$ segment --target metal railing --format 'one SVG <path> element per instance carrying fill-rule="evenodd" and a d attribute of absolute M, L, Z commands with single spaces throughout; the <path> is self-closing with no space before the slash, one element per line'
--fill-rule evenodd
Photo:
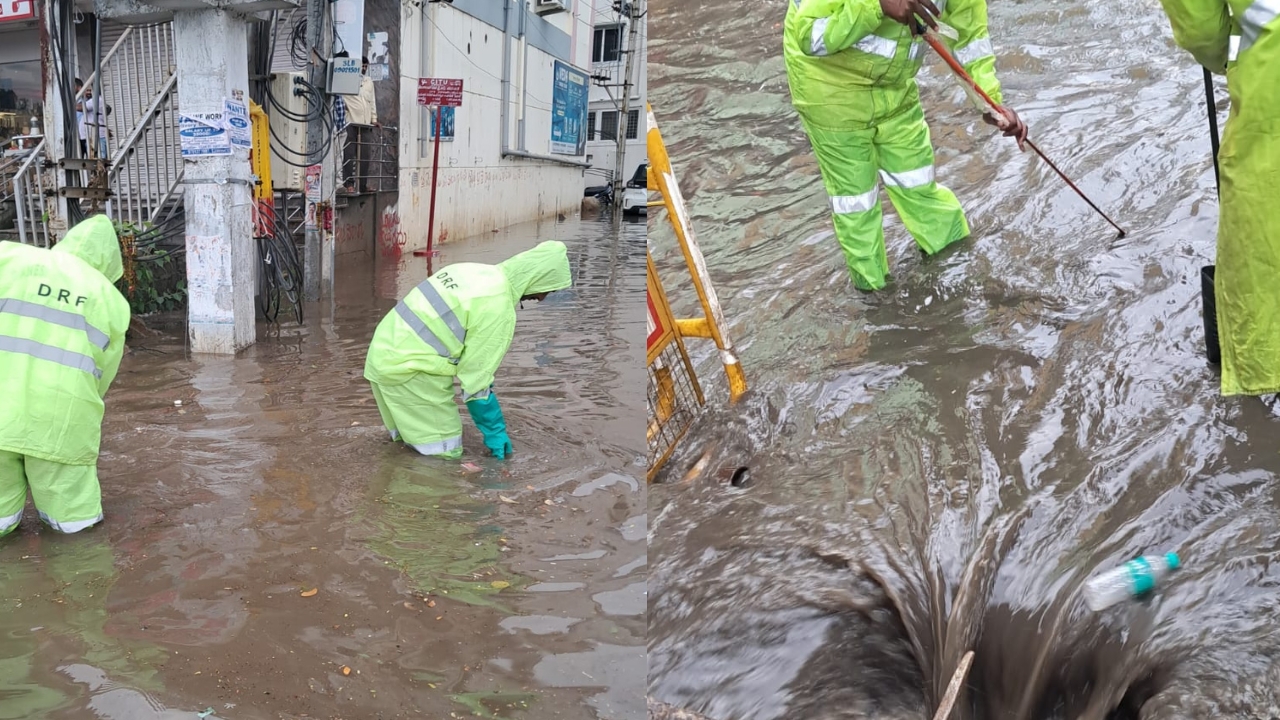
<path fill-rule="evenodd" d="M 13 179 L 14 198 L 16 206 L 16 222 L 19 242 L 35 245 L 46 248 L 51 247 L 51 237 L 48 227 L 48 197 L 45 189 L 51 189 L 51 185 L 47 183 L 43 159 L 46 141 L 42 140 L 31 152 L 19 167 Z"/>
<path fill-rule="evenodd" d="M 157 95 L 168 85 L 176 67 L 171 23 L 128 27 L 101 60 L 102 84 L 102 98 L 111 111 L 102 118 L 107 132 L 108 157 L 115 157 L 124 147 L 128 138 L 147 113 Z M 97 72 L 90 74 L 76 98 L 77 103 L 96 90 Z M 87 136 L 93 137 L 96 125 L 90 123 L 87 127 Z M 91 143 L 89 150 L 98 156 Z"/>
<path fill-rule="evenodd" d="M 347 135 L 343 158 L 342 173 L 344 184 L 355 192 L 377 192 L 394 191 L 398 189 L 398 129 L 394 127 L 350 124 L 346 131 Z"/>
<path fill-rule="evenodd" d="M 118 220 L 141 225 L 155 220 L 169 201 L 181 193 L 183 170 L 178 134 L 176 90 L 177 76 L 172 73 L 139 118 L 113 157 L 108 176 L 108 185 L 112 192 L 109 214 Z"/>

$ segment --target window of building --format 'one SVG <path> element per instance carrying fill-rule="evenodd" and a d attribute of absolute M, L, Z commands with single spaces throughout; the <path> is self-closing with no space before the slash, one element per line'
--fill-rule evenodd
<path fill-rule="evenodd" d="M 628 125 L 626 131 L 626 139 L 633 140 L 638 138 L 639 116 L 639 110 L 630 110 L 628 114 Z"/>
<path fill-rule="evenodd" d="M 622 38 L 622 25 L 609 25 L 597 27 L 594 32 L 592 59 L 592 63 L 611 63 L 620 61 L 620 54 Z"/>
<path fill-rule="evenodd" d="M 618 128 L 618 112 L 614 111 L 605 111 L 601 113 L 600 130 L 597 140 L 616 141 Z"/>
<path fill-rule="evenodd" d="M 588 141 L 597 139 L 596 123 L 597 117 L 596 112 L 593 111 L 588 113 L 587 126 L 587 137 Z"/>

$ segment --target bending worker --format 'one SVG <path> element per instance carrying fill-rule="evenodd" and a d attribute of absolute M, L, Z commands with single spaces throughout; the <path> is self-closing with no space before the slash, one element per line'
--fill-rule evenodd
<path fill-rule="evenodd" d="M 1161 0 L 1178 45 L 1190 52 L 1201 65 L 1217 74 L 1227 73 L 1231 107 L 1220 150 L 1220 209 L 1214 289 L 1221 354 L 1221 391 L 1224 396 L 1280 394 L 1280 299 L 1275 286 L 1280 265 L 1280 214 L 1275 207 L 1276 187 L 1280 179 L 1280 2 L 1272 0 Z"/>
<path fill-rule="evenodd" d="M 971 232 L 955 194 L 935 181 L 934 156 L 915 80 L 929 47 L 911 28 L 919 27 L 917 18 L 935 28 L 937 17 L 958 31 L 959 41 L 943 38 L 968 73 L 998 104 L 1003 102 L 988 31 L 986 0 L 790 0 L 785 22 L 784 57 L 792 99 L 815 153 L 831 205 L 835 230 L 857 289 L 868 291 L 884 287 L 888 270 L 877 179 L 877 170 L 896 210 L 924 253 L 932 255 Z M 1006 117 L 984 117 L 1021 143 L 1026 139 L 1026 127 L 1013 111 L 1005 108 Z"/>
<path fill-rule="evenodd" d="M 462 426 L 454 395 L 454 377 L 458 379 L 469 414 L 484 437 L 485 446 L 499 459 L 510 456 L 512 448 L 498 400 L 492 389 L 495 373 L 513 340 L 517 306 L 524 300 L 543 300 L 551 292 L 570 287 L 571 277 L 565 244 L 549 240 L 495 265 L 460 263 L 446 266 L 416 287 L 379 323 L 369 349 L 363 376 L 368 379 L 384 423 L 393 440 L 402 440 L 421 454 L 456 459 L 462 455 Z"/>
<path fill-rule="evenodd" d="M 99 215 L 77 224 L 52 250 L 10 242 L 0 242 L 0 398 L 0 536 L 15 530 L 23 514 L 28 487 L 40 517 L 57 532 L 75 533 L 103 520 L 97 464 L 104 408 L 103 399 L 119 368 L 130 318 L 129 304 L 113 284 L 123 275 L 120 247 L 111 220 Z"/>

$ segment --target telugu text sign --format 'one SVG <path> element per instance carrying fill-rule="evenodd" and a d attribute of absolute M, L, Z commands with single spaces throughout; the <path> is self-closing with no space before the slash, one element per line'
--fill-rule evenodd
<path fill-rule="evenodd" d="M 431 78 L 420 78 L 418 82 L 417 95 L 417 104 L 425 106 L 435 106 L 458 107 L 462 105 L 463 91 L 463 79 Z"/>

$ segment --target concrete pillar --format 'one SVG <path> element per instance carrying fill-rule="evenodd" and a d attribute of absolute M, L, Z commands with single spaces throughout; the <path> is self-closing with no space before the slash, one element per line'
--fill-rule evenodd
<path fill-rule="evenodd" d="M 255 247 L 252 235 L 252 181 L 247 149 L 235 148 L 233 154 L 184 159 L 184 206 L 186 214 L 186 256 L 189 299 L 188 324 L 192 352 L 231 354 L 255 342 Z M 178 82 L 178 101 L 180 113 L 223 113 L 225 99 L 248 98 L 247 23 L 242 16 L 216 9 L 174 11 L 173 24 Z"/>

